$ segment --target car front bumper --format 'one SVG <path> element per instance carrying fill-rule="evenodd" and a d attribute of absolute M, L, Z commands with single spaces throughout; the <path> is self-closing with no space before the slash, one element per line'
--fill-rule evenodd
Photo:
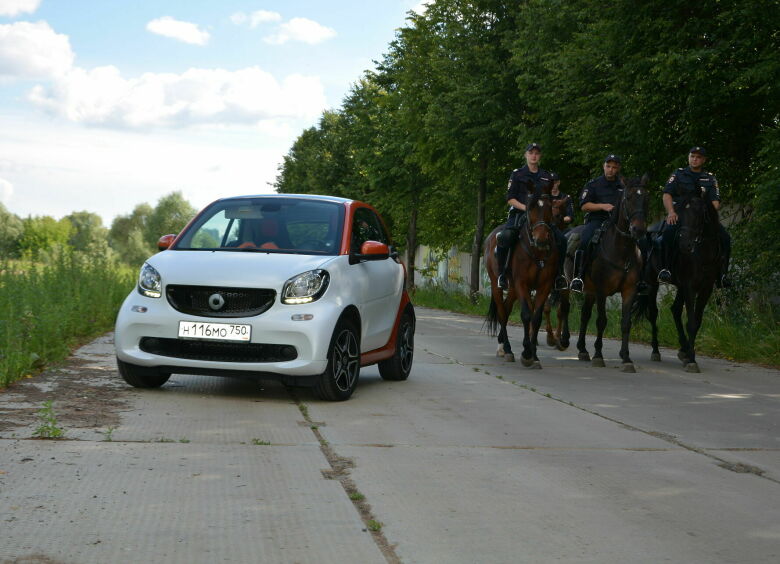
<path fill-rule="evenodd" d="M 327 352 L 334 328 L 343 309 L 337 304 L 324 299 L 309 304 L 287 305 L 277 302 L 268 310 L 258 316 L 239 318 L 225 318 L 193 316 L 176 311 L 164 298 L 147 298 L 134 290 L 126 299 L 120 309 L 117 319 L 115 333 L 115 351 L 118 359 L 130 364 L 152 368 L 159 367 L 172 372 L 225 375 L 260 373 L 283 376 L 298 377 L 318 375 L 325 371 L 327 363 Z M 178 340 L 179 321 L 239 324 L 251 326 L 251 343 L 290 346 L 294 347 L 297 354 L 295 360 L 263 362 L 255 362 L 195 359 L 155 354 L 142 350 L 141 343 L 143 338 Z M 240 347 L 242 343 L 236 343 L 234 347 Z"/>

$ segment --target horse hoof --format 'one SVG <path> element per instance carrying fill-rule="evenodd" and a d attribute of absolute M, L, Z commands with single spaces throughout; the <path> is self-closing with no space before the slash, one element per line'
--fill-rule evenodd
<path fill-rule="evenodd" d="M 521 355 L 521 362 L 524 367 L 531 367 L 534 362 L 532 358 L 527 359 Z"/>
<path fill-rule="evenodd" d="M 603 359 L 604 358 L 593 358 L 591 362 L 592 366 L 595 367 L 605 367 L 605 363 Z"/>
<path fill-rule="evenodd" d="M 532 369 L 541 369 L 542 367 L 540 361 L 534 361 L 530 367 Z"/>
<path fill-rule="evenodd" d="M 623 363 L 621 368 L 621 372 L 626 373 L 636 373 L 636 371 L 635 367 L 633 363 Z"/>
<path fill-rule="evenodd" d="M 661 362 L 661 357 L 660 353 L 652 353 L 650 359 L 651 357 L 651 361 Z"/>
<path fill-rule="evenodd" d="M 559 343 L 556 348 L 557 348 L 558 351 L 565 351 L 568 347 L 568 345 L 565 345 L 561 343 Z"/>
<path fill-rule="evenodd" d="M 515 357 L 513 353 L 507 353 L 503 355 L 506 362 L 515 362 Z"/>
<path fill-rule="evenodd" d="M 555 347 L 557 343 L 555 338 L 550 334 L 548 334 L 546 339 L 547 345 L 551 347 Z"/>
<path fill-rule="evenodd" d="M 589 353 L 585 351 L 586 352 L 580 352 L 578 355 L 578 360 L 583 361 L 590 361 L 591 359 Z"/>
<path fill-rule="evenodd" d="M 684 364 L 688 364 L 688 358 L 687 354 L 683 351 L 678 351 L 677 356 L 680 361 Z"/>
<path fill-rule="evenodd" d="M 685 367 L 685 371 L 689 373 L 700 373 L 700 370 L 697 363 L 693 362 L 689 363 L 687 363 Z"/>

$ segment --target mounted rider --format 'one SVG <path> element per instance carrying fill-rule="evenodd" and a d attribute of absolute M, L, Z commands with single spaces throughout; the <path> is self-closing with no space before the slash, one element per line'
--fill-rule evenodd
<path fill-rule="evenodd" d="M 526 147 L 525 154 L 526 165 L 521 168 L 513 170 L 510 176 L 506 198 L 509 208 L 508 218 L 504 228 L 497 235 L 496 257 L 499 268 L 498 285 L 504 290 L 508 289 L 508 284 L 506 272 L 511 256 L 511 252 L 518 240 L 520 229 L 525 222 L 526 204 L 528 194 L 540 190 L 542 184 L 552 181 L 551 175 L 539 166 L 541 158 L 541 146 L 536 143 L 531 143 Z M 565 289 L 568 285 L 566 279 L 563 275 L 563 264 L 565 259 L 566 243 L 565 239 L 557 228 L 551 227 L 555 236 L 559 254 L 559 274 L 555 281 L 555 289 Z"/>
<path fill-rule="evenodd" d="M 670 283 L 672 278 L 670 268 L 675 247 L 675 241 L 679 231 L 677 208 L 692 197 L 701 197 L 710 202 L 716 211 L 720 209 L 720 197 L 718 181 L 714 175 L 703 168 L 708 158 L 706 149 L 700 146 L 690 148 L 688 155 L 689 166 L 675 170 L 670 177 L 663 191 L 663 204 L 668 215 L 662 227 L 661 242 L 661 266 L 658 276 L 659 283 Z M 716 281 L 717 287 L 731 287 L 731 282 L 727 277 L 731 248 L 731 239 L 725 228 L 719 223 L 719 235 L 721 251 L 720 273 Z"/>
<path fill-rule="evenodd" d="M 585 222 L 578 249 L 575 253 L 574 262 L 574 276 L 569 289 L 576 292 L 583 292 L 584 284 L 582 279 L 590 259 L 588 251 L 590 243 L 594 235 L 604 222 L 610 218 L 610 214 L 620 201 L 624 187 L 618 175 L 621 167 L 621 158 L 614 154 L 608 154 L 604 161 L 603 167 L 604 174 L 586 183 L 579 197 L 582 211 L 586 212 Z"/>
<path fill-rule="evenodd" d="M 564 233 L 568 232 L 574 217 L 574 212 L 572 199 L 568 194 L 561 192 L 560 187 L 561 182 L 560 177 L 557 173 L 551 171 L 550 175 L 553 182 L 553 186 L 551 192 L 551 198 L 553 202 L 560 200 L 567 200 L 565 208 L 562 212 L 563 216 L 562 220 L 565 227 Z"/>

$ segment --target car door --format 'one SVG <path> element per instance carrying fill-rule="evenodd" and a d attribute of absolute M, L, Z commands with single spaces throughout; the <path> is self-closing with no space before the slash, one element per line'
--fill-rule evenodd
<path fill-rule="evenodd" d="M 393 328 L 403 288 L 403 266 L 391 258 L 360 262 L 351 266 L 351 277 L 357 288 L 360 301 L 357 305 L 361 313 L 362 331 L 361 350 L 365 352 L 382 347 L 388 342 Z M 359 253 L 361 245 L 366 241 L 371 240 L 389 244 L 389 238 L 380 219 L 372 209 L 360 207 L 355 210 L 352 226 L 351 249 L 352 253 Z"/>

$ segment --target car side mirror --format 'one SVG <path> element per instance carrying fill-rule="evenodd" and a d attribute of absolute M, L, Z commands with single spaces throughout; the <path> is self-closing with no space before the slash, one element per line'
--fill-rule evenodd
<path fill-rule="evenodd" d="M 360 253 L 354 253 L 350 255 L 350 264 L 354 264 L 365 261 L 384 260 L 390 257 L 390 249 L 387 244 L 376 241 L 369 240 L 364 242 L 361 247 Z"/>
<path fill-rule="evenodd" d="M 159 250 L 164 250 L 168 249 L 176 238 L 178 234 L 168 234 L 161 237 L 158 241 L 157 245 Z"/>

